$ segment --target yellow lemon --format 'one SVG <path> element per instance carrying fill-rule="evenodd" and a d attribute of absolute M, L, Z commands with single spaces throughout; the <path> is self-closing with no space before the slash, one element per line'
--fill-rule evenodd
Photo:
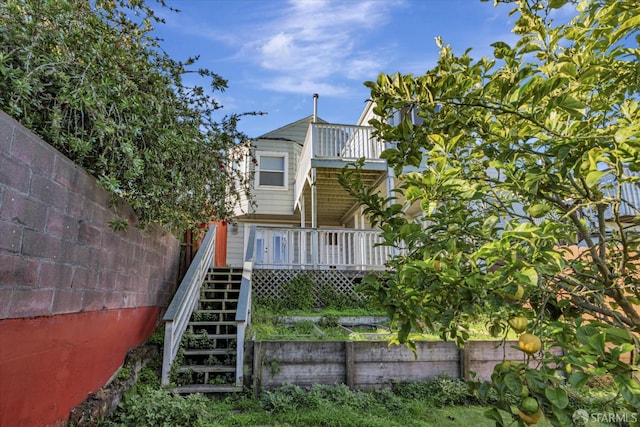
<path fill-rule="evenodd" d="M 508 322 L 512 329 L 517 333 L 521 333 L 525 331 L 527 327 L 528 323 L 528 319 L 522 316 L 516 316 L 518 317 L 513 317 L 508 320 Z"/>
<path fill-rule="evenodd" d="M 520 301 L 524 295 L 524 288 L 520 285 L 518 284 L 515 292 L 513 293 L 506 292 L 506 291 L 502 293 L 502 296 L 509 301 L 513 302 Z"/>
<path fill-rule="evenodd" d="M 540 338 L 532 334 L 528 333 L 523 333 L 519 338 L 518 346 L 520 350 L 530 355 L 537 353 L 541 348 L 541 342 Z"/>

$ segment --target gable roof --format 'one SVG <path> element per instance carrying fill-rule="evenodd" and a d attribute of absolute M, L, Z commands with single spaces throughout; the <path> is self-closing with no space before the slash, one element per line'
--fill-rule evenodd
<path fill-rule="evenodd" d="M 309 123 L 313 122 L 313 115 L 311 115 L 286 125 L 262 135 L 255 139 L 287 140 L 296 142 L 303 145 L 309 127 Z M 316 120 L 317 123 L 329 123 L 317 117 Z"/>

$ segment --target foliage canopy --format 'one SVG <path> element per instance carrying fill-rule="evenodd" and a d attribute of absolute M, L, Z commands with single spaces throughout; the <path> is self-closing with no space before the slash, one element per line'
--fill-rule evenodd
<path fill-rule="evenodd" d="M 470 49 L 458 56 L 441 39 L 438 65 L 421 76 L 381 74 L 376 82 L 368 82 L 377 119 L 371 121 L 378 137 L 395 144 L 383 153 L 401 183 L 391 200 L 362 185 L 358 168 L 345 170 L 341 181 L 363 203 L 372 222 L 382 228 L 386 244 L 400 249 L 381 281 L 371 276 L 362 289 L 377 300 L 400 326 L 400 341 L 406 341 L 411 330 L 437 329 L 444 338 L 456 339 L 462 346 L 466 338 L 464 324 L 482 314 L 490 315 L 492 333 L 503 334 L 511 317 L 529 318 L 528 332 L 543 338 L 543 350 L 517 364 L 495 371 L 490 387 L 500 395 L 527 390 L 555 425 L 571 425 L 563 379 L 557 376 L 557 366 L 564 366 L 569 384 L 583 386 L 590 378 L 611 375 L 628 404 L 640 409 L 640 387 L 636 381 L 637 367 L 628 357 L 637 346 L 640 329 L 639 207 L 630 195 L 639 193 L 640 169 L 640 4 L 634 0 L 514 0 L 497 2 L 512 4 L 517 42 L 512 45 L 500 41 L 493 44 L 493 56 L 473 60 Z M 574 11 L 576 16 L 566 22 L 556 23 L 566 11 Z M 411 219 L 404 212 L 417 207 L 421 215 Z M 502 424 L 497 411 L 488 414 Z M 498 407 L 511 413 L 508 403 Z"/>
<path fill-rule="evenodd" d="M 226 165 L 231 148 L 245 137 L 236 129 L 240 114 L 215 118 L 221 107 L 211 94 L 226 89 L 227 81 L 209 70 L 196 67 L 197 58 L 188 58 L 183 61 L 172 60 L 162 49 L 159 40 L 153 36 L 154 25 L 163 22 L 158 14 L 142 0 L 101 0 L 91 1 L 45 0 L 8 0 L 0 3 L 0 108 L 29 128 L 96 177 L 105 189 L 129 203 L 137 214 L 141 225 L 157 222 L 173 228 L 185 228 L 214 218 L 225 219 L 239 198 L 246 196 L 247 178 Z M 204 87 L 193 81 L 209 81 L 210 88 Z M 157 7 L 166 7 L 163 0 L 158 0 Z"/>

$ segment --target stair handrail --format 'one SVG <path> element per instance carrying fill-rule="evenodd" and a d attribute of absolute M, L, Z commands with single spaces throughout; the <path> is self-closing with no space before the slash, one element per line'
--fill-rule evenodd
<path fill-rule="evenodd" d="M 250 323 L 251 317 L 251 281 L 254 259 L 254 253 L 256 230 L 256 226 L 251 226 L 249 232 L 246 251 L 243 265 L 243 269 L 236 314 L 236 329 L 237 333 L 236 346 L 236 386 L 243 386 L 244 351 L 245 333 Z"/>
<path fill-rule="evenodd" d="M 169 385 L 169 375 L 172 364 L 177 354 L 183 334 L 186 329 L 192 313 L 196 306 L 199 299 L 201 287 L 214 259 L 216 226 L 212 223 L 171 302 L 163 318 L 165 325 L 165 334 L 163 354 L 162 375 L 161 381 L 163 386 Z"/>

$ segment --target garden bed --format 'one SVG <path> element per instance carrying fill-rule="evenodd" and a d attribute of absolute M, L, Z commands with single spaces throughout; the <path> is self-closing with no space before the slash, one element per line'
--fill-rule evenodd
<path fill-rule="evenodd" d="M 253 340 L 289 340 L 293 341 L 308 340 L 341 340 L 360 341 L 364 340 L 383 341 L 392 341 L 398 336 L 390 327 L 388 317 L 380 314 L 362 314 L 362 310 L 358 309 L 338 311 L 332 310 L 316 312 L 312 310 L 293 310 L 289 312 L 271 312 L 262 308 L 258 308 L 258 312 L 254 316 L 249 332 L 247 336 Z M 467 326 L 466 331 L 469 335 L 469 340 L 494 341 L 500 341 L 503 337 L 495 337 L 490 335 L 485 322 L 479 321 Z M 441 341 L 441 337 L 434 333 L 415 333 L 410 336 L 414 340 Z M 511 330 L 506 339 L 517 340 L 517 335 Z"/>

